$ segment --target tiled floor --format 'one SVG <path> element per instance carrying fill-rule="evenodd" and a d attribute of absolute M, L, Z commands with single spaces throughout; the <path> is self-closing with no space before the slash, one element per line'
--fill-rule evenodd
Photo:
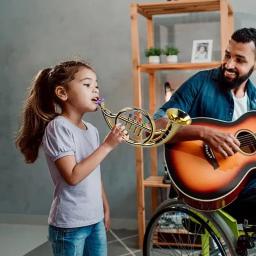
<path fill-rule="evenodd" d="M 34 225 L 12 224 L 0 224 L 0 256 L 52 256 L 50 245 L 47 241 L 47 225 Z M 138 237 L 136 231 L 134 230 L 118 229 L 120 230 L 111 230 L 108 234 L 108 256 L 127 256 L 131 255 L 136 256 L 142 256 L 142 252 L 138 249 L 137 242 Z"/>
<path fill-rule="evenodd" d="M 138 244 L 137 246 L 138 238 L 136 231 L 121 229 L 119 230 L 111 230 L 108 234 L 108 252 L 109 256 L 117 256 L 132 255 L 141 256 L 142 254 L 141 250 L 138 249 Z"/>

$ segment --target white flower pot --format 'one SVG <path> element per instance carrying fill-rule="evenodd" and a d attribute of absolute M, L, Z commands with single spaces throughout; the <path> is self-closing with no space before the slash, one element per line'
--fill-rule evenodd
<path fill-rule="evenodd" d="M 148 62 L 151 64 L 159 64 L 160 62 L 160 56 L 149 56 L 148 58 Z"/>
<path fill-rule="evenodd" d="M 167 55 L 166 58 L 167 63 L 177 63 L 178 61 L 178 56 L 176 55 Z"/>

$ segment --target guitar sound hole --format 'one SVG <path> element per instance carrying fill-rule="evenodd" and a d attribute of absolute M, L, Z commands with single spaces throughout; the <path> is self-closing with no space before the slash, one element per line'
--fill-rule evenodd
<path fill-rule="evenodd" d="M 245 153 L 246 154 L 252 154 L 256 152 L 256 139 L 253 133 L 246 131 L 241 131 L 237 134 L 236 138 L 240 141 L 240 147 L 241 151 Z"/>

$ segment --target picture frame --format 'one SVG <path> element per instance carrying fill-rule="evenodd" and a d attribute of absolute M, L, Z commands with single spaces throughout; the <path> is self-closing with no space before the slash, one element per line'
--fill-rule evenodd
<path fill-rule="evenodd" d="M 193 43 L 191 61 L 193 63 L 198 63 L 211 62 L 212 58 L 212 50 L 213 40 L 207 39 L 209 40 L 193 40 Z"/>

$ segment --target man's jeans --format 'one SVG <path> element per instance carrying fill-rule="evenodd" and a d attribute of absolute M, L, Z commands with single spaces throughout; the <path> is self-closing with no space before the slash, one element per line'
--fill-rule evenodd
<path fill-rule="evenodd" d="M 52 246 L 54 256 L 107 256 L 107 243 L 105 227 L 103 221 L 92 225 L 83 227 L 73 228 L 60 228 L 49 225 L 49 240 Z"/>

